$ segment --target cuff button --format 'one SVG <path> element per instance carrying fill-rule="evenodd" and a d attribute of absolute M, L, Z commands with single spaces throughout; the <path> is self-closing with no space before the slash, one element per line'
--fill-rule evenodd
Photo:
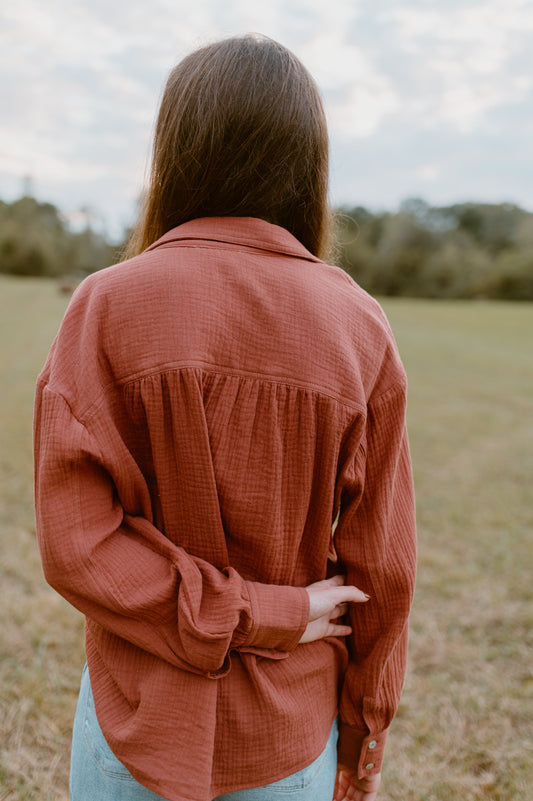
<path fill-rule="evenodd" d="M 373 740 L 368 744 L 368 748 L 370 749 L 374 749 L 377 745 L 377 741 Z"/>
<path fill-rule="evenodd" d="M 370 769 L 374 768 L 374 763 L 369 763 L 365 765 L 365 770 L 372 770 Z"/>

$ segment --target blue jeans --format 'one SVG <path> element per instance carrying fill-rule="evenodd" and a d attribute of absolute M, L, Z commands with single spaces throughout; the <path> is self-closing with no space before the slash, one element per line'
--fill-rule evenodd
<path fill-rule="evenodd" d="M 163 797 L 148 789 L 136 781 L 109 748 L 97 721 L 87 666 L 84 667 L 73 731 L 70 782 L 70 801 L 165 801 Z M 265 786 L 238 791 L 218 796 L 214 801 L 318 801 L 332 801 L 337 762 L 336 747 L 338 734 L 336 721 L 325 749 L 319 757 L 307 767 L 290 776 Z"/>

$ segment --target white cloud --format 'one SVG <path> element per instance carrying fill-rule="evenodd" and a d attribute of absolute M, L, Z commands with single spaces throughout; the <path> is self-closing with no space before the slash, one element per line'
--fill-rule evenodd
<path fill-rule="evenodd" d="M 301 45 L 298 55 L 312 71 L 324 90 L 352 85 L 356 81 L 364 81 L 374 73 L 372 65 L 361 47 L 353 42 L 346 41 L 345 32 L 341 30 L 325 30 L 314 35 Z"/>
<path fill-rule="evenodd" d="M 491 0 L 460 5 L 434 4 L 423 8 L 406 5 L 393 8 L 382 15 L 382 19 L 396 28 L 398 40 L 409 53 L 418 56 L 417 68 L 423 69 L 424 94 L 412 103 L 407 98 L 406 109 L 421 115 L 434 126 L 444 122 L 464 133 L 471 132 L 481 125 L 487 112 L 502 105 L 523 100 L 532 83 L 529 67 L 514 68 L 514 58 L 521 50 L 525 51 L 533 26 L 533 5 L 527 0 Z"/>
<path fill-rule="evenodd" d="M 415 175 L 423 181 L 431 182 L 436 180 L 440 176 L 441 172 L 441 167 L 438 163 L 434 162 L 425 163 L 418 167 L 415 171 Z"/>
<path fill-rule="evenodd" d="M 350 139 L 369 136 L 377 129 L 384 119 L 399 107 L 399 96 L 390 79 L 378 71 L 369 54 L 363 46 L 347 39 L 347 25 L 337 30 L 325 30 L 313 36 L 300 47 L 298 54 L 305 64 L 310 67 L 327 99 L 326 109 L 331 134 Z"/>
<path fill-rule="evenodd" d="M 372 75 L 358 85 L 352 87 L 338 99 L 334 100 L 328 104 L 328 117 L 330 130 L 332 136 L 338 135 L 344 139 L 367 138 L 377 131 L 384 121 L 400 108 L 400 98 L 390 83 L 384 76 Z"/>

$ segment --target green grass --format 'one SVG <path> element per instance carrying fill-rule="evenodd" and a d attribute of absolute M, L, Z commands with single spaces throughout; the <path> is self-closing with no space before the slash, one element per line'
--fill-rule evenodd
<path fill-rule="evenodd" d="M 62 801 L 67 799 L 69 740 L 77 687 L 83 658 L 83 619 L 44 583 L 35 538 L 32 490 L 32 418 L 34 385 L 68 301 L 51 281 L 11 279 L 0 277 L 0 385 L 2 389 L 0 396 L 0 569 L 2 592 L 0 613 L 0 801 Z"/>
<path fill-rule="evenodd" d="M 417 496 L 420 556 L 417 592 L 412 618 L 410 662 L 406 688 L 391 737 L 386 771 L 386 800 L 530 800 L 533 783 L 533 678 L 531 668 L 533 653 L 533 594 L 532 590 L 533 468 L 533 306 L 496 303 L 451 303 L 401 300 L 384 302 L 410 378 L 409 423 Z"/>
<path fill-rule="evenodd" d="M 420 552 L 417 592 L 412 616 L 410 659 L 405 691 L 389 740 L 380 801 L 529 801 L 533 784 L 533 605 L 532 601 L 533 455 L 533 306 L 526 304 L 389 300 L 384 302 L 408 372 L 410 389 L 408 414 L 417 493 Z M 70 732 L 83 656 L 82 618 L 44 584 L 36 546 L 32 507 L 31 424 L 34 385 L 68 300 L 51 281 L 0 279 L 0 330 L 3 344 L 0 360 L 0 523 L 2 602 L 0 609 L 0 801 L 66 800 Z"/>

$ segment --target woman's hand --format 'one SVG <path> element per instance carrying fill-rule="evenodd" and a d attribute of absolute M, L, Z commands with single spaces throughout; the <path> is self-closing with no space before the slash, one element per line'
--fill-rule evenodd
<path fill-rule="evenodd" d="M 332 578 L 317 582 L 306 587 L 310 599 L 309 621 L 299 643 L 306 643 L 332 636 L 344 636 L 351 633 L 351 627 L 333 622 L 346 613 L 349 602 L 366 602 L 370 597 L 352 585 L 344 586 L 344 576 L 335 576 Z"/>
<path fill-rule="evenodd" d="M 381 773 L 375 774 L 358 780 L 356 773 L 340 764 L 338 766 L 333 801 L 375 801 L 381 780 Z"/>

